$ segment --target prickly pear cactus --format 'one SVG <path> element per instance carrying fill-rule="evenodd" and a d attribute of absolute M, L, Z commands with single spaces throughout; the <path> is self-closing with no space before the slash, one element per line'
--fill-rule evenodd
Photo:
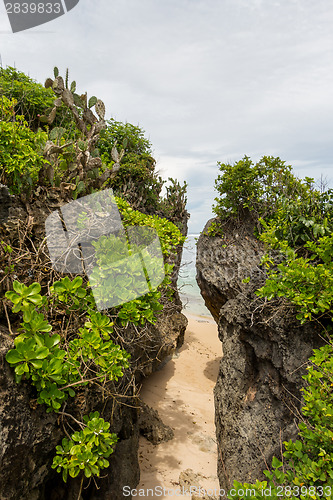
<path fill-rule="evenodd" d="M 100 188 L 108 178 L 114 177 L 119 169 L 119 165 L 124 153 L 122 150 L 120 154 L 115 147 L 112 153 L 115 163 L 112 170 L 108 169 L 104 171 L 102 175 L 95 174 L 103 164 L 100 158 L 96 158 L 95 152 L 100 132 L 106 127 L 105 118 L 105 105 L 103 101 L 94 96 L 88 98 L 87 93 L 80 95 L 76 92 L 76 83 L 74 80 L 70 85 L 68 70 L 66 72 L 65 81 L 59 74 L 59 70 L 55 66 L 54 71 L 54 79 L 48 77 L 45 82 L 45 88 L 52 88 L 56 97 L 53 108 L 48 115 L 39 116 L 40 121 L 49 125 L 53 123 L 56 117 L 57 111 L 63 104 L 71 111 L 77 127 L 81 133 L 81 137 L 77 141 L 75 149 L 76 151 L 76 163 L 69 173 L 65 181 L 70 182 L 74 179 L 77 186 L 80 185 L 80 191 L 82 194 L 82 183 L 84 183 L 85 189 L 83 194 L 88 193 L 91 187 L 96 188 Z M 58 152 L 72 143 L 70 143 L 60 148 L 50 140 L 45 150 L 44 155 L 51 164 Z M 82 150 L 78 144 L 84 142 L 86 147 Z M 91 108 L 95 108 L 96 116 Z"/>
<path fill-rule="evenodd" d="M 97 114 L 101 120 L 104 120 L 105 116 L 105 106 L 103 102 L 99 98 L 95 104 L 95 109 Z"/>

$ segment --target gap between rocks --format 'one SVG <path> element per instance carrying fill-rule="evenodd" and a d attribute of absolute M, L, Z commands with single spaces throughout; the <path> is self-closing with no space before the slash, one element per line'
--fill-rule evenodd
<path fill-rule="evenodd" d="M 162 425 L 153 440 L 155 442 L 163 438 L 168 440 L 154 445 L 144 437 L 140 437 L 139 458 L 141 473 L 141 479 L 137 489 L 157 491 L 156 487 L 170 489 L 170 494 L 156 496 L 167 499 L 179 488 L 192 488 L 192 498 L 197 498 L 195 488 L 199 493 L 199 486 L 209 494 L 205 498 L 218 498 L 219 484 L 217 477 L 217 449 L 215 433 L 213 389 L 216 383 L 223 346 L 218 338 L 217 326 L 213 319 L 187 315 L 189 322 L 185 335 L 184 344 L 161 369 L 145 380 L 141 392 L 141 399 L 149 406 L 157 411 L 164 424 L 172 429 L 173 433 Z M 154 497 L 150 492 L 150 498 Z"/>

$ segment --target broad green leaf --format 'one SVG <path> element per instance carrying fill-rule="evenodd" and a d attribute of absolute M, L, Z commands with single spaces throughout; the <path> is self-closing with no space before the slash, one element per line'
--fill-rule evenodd
<path fill-rule="evenodd" d="M 15 364 L 20 362 L 25 358 L 16 350 L 18 349 L 13 349 L 9 351 L 8 351 L 6 355 L 6 361 L 11 364 Z"/>

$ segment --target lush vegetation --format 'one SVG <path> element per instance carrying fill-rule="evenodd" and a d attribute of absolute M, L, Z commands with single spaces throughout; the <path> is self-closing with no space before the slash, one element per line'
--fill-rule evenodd
<path fill-rule="evenodd" d="M 81 430 L 74 433 L 70 439 L 63 437 L 62 444 L 56 447 L 56 456 L 53 461 L 52 468 L 56 468 L 58 472 L 62 472 L 63 480 L 67 481 L 68 474 L 72 477 L 76 477 L 83 471 L 86 478 L 100 475 L 100 470 L 109 466 L 108 458 L 114 451 L 113 446 L 118 440 L 117 436 L 109 431 L 110 424 L 100 417 L 98 412 L 95 412 L 83 417 L 84 422 L 80 422 Z"/>
<path fill-rule="evenodd" d="M 16 280 L 13 285 L 14 290 L 6 293 L 6 297 L 13 303 L 13 312 L 23 314 L 20 333 L 14 340 L 15 347 L 7 352 L 6 360 L 14 369 L 17 383 L 23 379 L 30 380 L 37 392 L 37 402 L 46 405 L 48 412 L 53 411 L 60 412 L 68 397 L 74 397 L 79 388 L 92 383 L 105 385 L 108 380 L 116 380 L 123 375 L 123 370 L 129 367 L 129 354 L 109 339 L 113 331 L 113 325 L 108 317 L 97 312 L 92 308 L 93 300 L 82 283 L 82 278 L 77 277 L 72 281 L 66 277 L 52 285 L 50 297 L 40 295 L 41 287 L 37 282 L 28 287 Z M 73 433 L 70 439 L 63 438 L 62 445 L 57 447 L 57 453 L 52 466 L 63 472 L 63 479 L 67 481 L 67 474 L 74 478 L 82 471 L 86 477 L 99 474 L 100 470 L 109 466 L 107 458 L 113 451 L 112 445 L 117 441 L 116 435 L 108 433 L 109 424 L 97 414 L 84 417 L 85 426 L 81 423 L 82 431 Z M 52 332 L 53 328 L 46 318 L 50 307 L 55 308 L 64 305 L 67 311 L 87 311 L 84 327 L 80 328 L 75 337 L 69 339 Z"/>
<path fill-rule="evenodd" d="M 18 102 L 14 99 L 9 99 L 4 96 L 0 98 L 0 106 L 2 117 L 0 124 L 0 182 L 12 187 L 12 192 L 16 194 L 26 190 L 31 191 L 33 185 L 37 182 L 39 170 L 43 167 L 46 162 L 42 155 L 43 148 L 47 140 L 47 134 L 40 129 L 36 132 L 32 131 L 25 120 L 23 115 L 17 115 L 15 112 L 15 107 Z"/>
<path fill-rule="evenodd" d="M 164 266 L 164 277 L 158 289 L 152 289 L 135 300 L 128 300 L 128 296 L 133 288 L 133 280 L 135 281 L 137 272 L 141 273 L 141 269 L 136 269 L 135 265 L 129 260 L 125 268 L 122 260 L 128 256 L 127 242 L 113 236 L 102 236 L 94 243 L 97 261 L 96 272 L 97 282 L 101 277 L 101 273 L 98 269 L 98 265 L 103 268 L 103 262 L 122 261 L 121 268 L 121 274 L 116 291 L 117 295 L 122 294 L 124 305 L 119 307 L 118 318 L 122 326 L 127 326 L 127 324 L 142 325 L 146 322 L 155 323 L 157 318 L 157 313 L 164 308 L 161 301 L 161 288 L 168 290 L 167 295 L 172 298 L 172 289 L 167 289 L 171 282 L 171 277 L 174 265 L 167 262 L 178 246 L 184 244 L 185 238 L 177 227 L 167 219 L 156 216 L 147 215 L 132 209 L 128 202 L 116 196 L 116 202 L 122 217 L 122 221 L 125 228 L 133 226 L 151 228 L 155 230 L 159 238 L 162 253 L 165 259 Z M 114 292 L 115 286 L 115 279 L 107 286 L 108 276 L 102 276 L 106 283 L 98 296 L 101 300 L 110 298 Z M 150 266 L 156 265 L 156 276 L 159 272 L 159 260 L 154 264 L 154 258 L 150 258 Z M 93 284 L 95 280 L 95 272 L 90 277 L 90 283 Z M 136 251 L 132 245 L 131 252 Z"/>
<path fill-rule="evenodd" d="M 131 357 L 124 347 L 133 345 L 133 334 L 144 346 L 147 325 L 156 323 L 160 310 L 173 298 L 174 290 L 170 285 L 173 271 L 173 257 L 185 239 L 179 228 L 186 217 L 186 184 L 181 187 L 175 179 L 168 179 L 166 196 L 161 198 L 161 190 L 166 181 L 156 174 L 151 144 L 140 127 L 105 119 L 105 105 L 100 99 L 77 93 L 75 81 L 70 83 L 67 70 L 64 80 L 54 67 L 54 78 L 48 78 L 43 86 L 14 68 L 0 69 L 0 182 L 6 185 L 12 194 L 21 199 L 27 208 L 36 202 L 49 208 L 50 198 L 61 204 L 111 186 L 117 195 L 116 200 L 125 229 L 131 226 L 152 228 L 159 236 L 164 264 L 164 276 L 158 286 L 150 286 L 149 292 L 133 300 L 128 300 L 135 270 L 131 268 L 122 280 L 122 305 L 97 312 L 92 290 L 95 273 L 90 274 L 90 283 L 87 278 L 51 275 L 60 278 L 45 282 L 45 272 L 52 271 L 43 255 L 45 242 L 38 240 L 28 223 L 20 222 L 22 232 L 3 236 L 0 245 L 0 259 L 4 274 L 0 281 L 9 284 L 2 303 L 10 326 L 6 305 L 12 304 L 11 321 L 20 322 L 13 348 L 7 352 L 6 359 L 13 369 L 17 383 L 30 381 L 37 403 L 45 405 L 47 412 L 55 412 L 73 422 L 78 429 L 65 437 L 57 448 L 52 467 L 62 474 L 63 479 L 81 477 L 81 489 L 84 477 L 99 476 L 101 470 L 109 466 L 108 459 L 118 439 L 98 412 L 89 413 L 79 420 L 70 413 L 76 401 L 87 387 L 96 386 L 107 396 L 115 398 L 116 382 L 130 372 Z M 96 267 L 123 257 L 139 249 L 111 235 L 103 235 L 94 242 L 96 253 Z M 37 267 L 43 270 L 34 281 Z M 26 246 L 30 250 L 22 255 Z M 27 257 L 28 263 L 20 267 Z"/>
<path fill-rule="evenodd" d="M 77 277 L 72 281 L 66 277 L 52 285 L 50 298 L 40 296 L 41 287 L 38 283 L 34 283 L 28 287 L 14 280 L 13 291 L 6 292 L 6 296 L 13 304 L 13 313 L 23 312 L 23 321 L 20 329 L 21 333 L 16 337 L 14 343 L 15 347 L 7 352 L 6 359 L 15 369 L 15 378 L 18 383 L 24 378 L 30 380 L 37 390 L 37 401 L 48 406 L 47 411 L 58 411 L 69 396 L 74 397 L 76 387 L 87 384 L 93 380 L 103 383 L 107 380 L 116 380 L 123 375 L 123 369 L 128 367 L 128 354 L 109 339 L 113 330 L 111 320 L 91 308 L 92 299 L 82 285 L 82 277 Z M 60 303 L 64 303 L 69 310 L 87 310 L 87 315 L 84 327 L 79 329 L 77 337 L 69 340 L 61 338 L 58 334 L 49 335 L 52 331 L 52 326 L 46 319 L 46 313 L 52 302 L 52 307 L 58 307 Z"/>
<path fill-rule="evenodd" d="M 45 109 L 49 108 L 53 105 L 54 95 L 51 89 L 45 89 L 44 86 L 36 82 L 28 76 L 12 67 L 5 68 L 0 68 L 0 96 L 6 96 L 9 100 L 15 99 L 15 105 L 14 109 L 16 114 L 23 115 L 25 120 L 31 128 L 35 129 L 36 125 L 38 126 L 38 115 L 42 115 L 45 111 Z"/>
<path fill-rule="evenodd" d="M 219 195 L 215 200 L 214 212 L 221 220 L 231 217 L 242 217 L 246 212 L 250 212 L 254 216 L 265 216 L 274 213 L 277 207 L 280 203 L 281 197 L 291 200 L 295 200 L 303 199 L 305 194 L 311 190 L 312 183 L 312 179 L 307 179 L 303 182 L 296 178 L 292 172 L 292 168 L 279 158 L 264 156 L 256 164 L 248 157 L 244 155 L 244 158 L 233 165 L 218 162 L 220 173 L 215 182 L 215 187 Z"/>
<path fill-rule="evenodd" d="M 331 499 L 333 492 L 333 340 L 331 336 L 332 327 L 333 283 L 332 245 L 333 241 L 333 190 L 315 189 L 313 179 L 300 180 L 293 175 L 291 167 L 279 158 L 264 157 L 256 165 L 246 156 L 234 165 L 219 163 L 220 173 L 216 182 L 216 188 L 219 194 L 214 209 L 217 219 L 210 230 L 210 235 L 222 234 L 225 221 L 245 219 L 252 220 L 258 238 L 266 244 L 267 252 L 261 261 L 267 273 L 266 284 L 255 293 L 267 301 L 276 298 L 294 306 L 296 317 L 302 324 L 313 321 L 320 325 L 323 337 L 328 340 L 325 346 L 315 350 L 309 361 L 307 374 L 303 377 L 307 383 L 303 391 L 304 404 L 301 410 L 304 419 L 299 424 L 299 438 L 294 442 L 285 442 L 282 462 L 274 456 L 271 470 L 264 471 L 268 481 L 258 481 L 254 484 L 234 482 L 233 488 L 229 492 L 228 498 L 238 499 L 253 498 Z"/>
<path fill-rule="evenodd" d="M 12 193 L 19 194 L 24 198 L 31 196 L 39 185 L 61 187 L 65 182 L 73 192 L 73 198 L 88 194 L 104 187 L 111 187 L 115 193 L 128 201 L 134 207 L 146 213 L 164 215 L 177 224 L 182 216 L 186 219 L 186 182 L 182 187 L 175 179 L 163 180 L 155 170 L 156 163 L 152 155 L 152 146 L 141 127 L 126 123 L 122 123 L 112 118 L 105 121 L 105 107 L 102 101 L 93 96 L 88 99 L 87 94 L 78 94 L 76 81 L 70 83 L 68 70 L 64 79 L 60 76 L 58 68 L 54 68 L 54 79 L 48 78 L 45 83 L 45 87 L 13 68 L 0 69 L 0 124 L 1 128 L 0 181 L 7 185 Z M 161 197 L 161 190 L 166 183 L 166 197 Z M 23 169 L 23 161 L 28 167 Z M 94 107 L 97 117 L 92 111 Z"/>
<path fill-rule="evenodd" d="M 308 253 L 307 257 L 301 256 L 297 256 L 297 251 L 285 245 L 281 246 L 286 256 L 284 261 L 276 266 L 276 271 L 273 267 L 269 272 L 269 276 L 264 286 L 258 290 L 257 294 L 270 300 L 275 297 L 283 297 L 295 306 L 297 313 L 297 318 L 302 324 L 309 320 L 315 319 L 322 321 L 326 318 L 333 318 L 333 312 L 332 308 L 333 300 L 333 264 L 332 260 L 333 254 L 333 234 L 326 236 L 319 237 L 317 241 L 309 241 L 304 244 L 304 250 Z M 272 260 L 266 257 L 265 262 L 268 268 L 275 264 Z M 267 234 L 264 233 L 261 238 L 267 240 Z"/>

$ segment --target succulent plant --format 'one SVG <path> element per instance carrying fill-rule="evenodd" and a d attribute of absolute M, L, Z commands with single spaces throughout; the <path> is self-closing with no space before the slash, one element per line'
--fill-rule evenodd
<path fill-rule="evenodd" d="M 53 86 L 53 80 L 51 78 L 47 78 L 47 81 L 46 79 L 44 86 L 46 87 L 44 88 L 49 88 Z"/>
<path fill-rule="evenodd" d="M 97 114 L 101 120 L 104 120 L 105 116 L 105 106 L 103 102 L 99 98 L 95 104 L 95 109 Z"/>
<path fill-rule="evenodd" d="M 90 108 L 96 105 L 97 101 L 98 101 L 96 97 L 94 96 L 93 96 L 89 99 L 88 106 Z"/>
<path fill-rule="evenodd" d="M 79 95 L 76 91 L 76 82 L 69 83 L 69 74 L 67 69 L 66 73 L 65 80 L 59 75 L 59 71 L 56 66 L 54 69 L 54 79 L 48 78 L 45 82 L 45 88 L 52 88 L 56 96 L 53 107 L 48 114 L 40 116 L 39 120 L 50 125 L 54 122 L 58 108 L 63 104 L 70 110 L 72 114 L 77 127 L 81 133 L 81 137 L 76 144 L 76 164 L 68 171 L 67 182 L 76 179 L 77 186 L 80 186 L 80 192 L 84 192 L 83 185 L 88 192 L 90 187 L 99 188 L 108 178 L 113 177 L 119 168 L 120 162 L 124 154 L 123 149 L 119 154 L 115 146 L 112 151 L 112 157 L 115 163 L 112 170 L 108 169 L 102 175 L 98 175 L 102 162 L 100 158 L 92 155 L 96 148 L 100 132 L 106 127 L 105 118 L 105 104 L 95 96 L 88 98 L 87 93 Z M 52 155 L 62 152 L 62 149 L 72 143 L 59 147 L 50 140 L 43 154 L 52 163 Z M 52 134 L 52 139 L 59 141 L 59 134 Z M 86 144 L 84 148 L 79 147 L 82 143 Z M 91 108 L 95 107 L 96 116 Z"/>
<path fill-rule="evenodd" d="M 63 78 L 60 76 L 59 76 L 55 78 L 55 79 L 52 86 L 53 91 L 58 95 L 62 95 L 61 94 L 65 88 L 65 86 Z"/>

